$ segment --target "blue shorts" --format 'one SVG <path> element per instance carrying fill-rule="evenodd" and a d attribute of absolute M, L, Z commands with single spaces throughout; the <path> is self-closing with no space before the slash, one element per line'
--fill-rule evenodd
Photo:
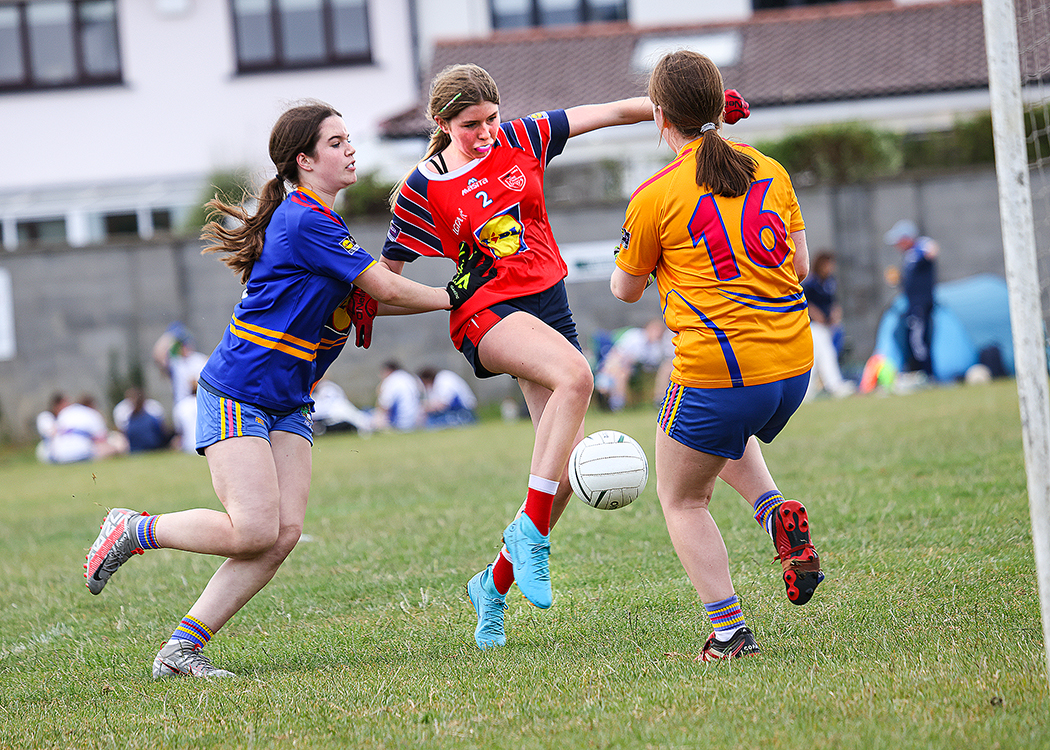
<path fill-rule="evenodd" d="M 561 334 L 576 348 L 582 352 L 563 280 L 548 289 L 538 293 L 499 302 L 476 313 L 466 325 L 466 332 L 459 349 L 473 368 L 475 375 L 479 378 L 493 377 L 499 374 L 488 371 L 480 362 L 477 352 L 477 348 L 485 334 L 500 320 L 517 311 L 524 311 L 539 319 Z"/>
<path fill-rule="evenodd" d="M 659 426 L 669 437 L 697 451 L 736 460 L 742 457 L 748 439 L 753 435 L 766 443 L 771 442 L 781 431 L 802 402 L 808 387 L 810 372 L 764 385 L 724 388 L 693 388 L 669 382 L 658 420 Z"/>
<path fill-rule="evenodd" d="M 200 383 L 197 392 L 196 449 L 198 454 L 204 455 L 204 449 L 222 440 L 243 436 L 255 436 L 269 440 L 270 433 L 276 431 L 290 432 L 304 437 L 313 444 L 311 407 L 307 404 L 292 412 L 280 415 L 269 412 L 251 404 L 237 401 L 209 390 Z"/>

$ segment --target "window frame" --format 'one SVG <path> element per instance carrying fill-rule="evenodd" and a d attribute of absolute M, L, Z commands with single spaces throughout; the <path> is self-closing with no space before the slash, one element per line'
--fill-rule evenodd
<path fill-rule="evenodd" d="M 0 8 L 14 8 L 17 12 L 17 22 L 18 36 L 21 48 L 22 78 L 18 81 L 0 81 L 0 93 L 60 90 L 64 89 L 120 85 L 124 84 L 117 0 L 57 0 L 72 8 L 72 37 L 70 41 L 73 58 L 73 78 L 65 80 L 52 82 L 34 80 L 33 56 L 31 46 L 31 32 L 28 15 L 30 0 L 18 0 L 14 2 L 0 1 Z M 92 73 L 89 69 L 85 57 L 84 33 L 85 29 L 80 8 L 87 2 L 109 2 L 113 10 L 114 53 L 116 66 L 116 72 L 103 74 Z"/>
<path fill-rule="evenodd" d="M 324 59 L 318 60 L 287 61 L 287 53 L 283 48 L 283 38 L 279 0 L 264 0 L 268 6 L 268 24 L 274 49 L 271 59 L 264 62 L 245 62 L 241 55 L 239 21 L 235 0 L 230 0 L 229 5 L 232 26 L 235 63 L 237 75 L 342 67 L 350 65 L 372 65 L 374 60 L 369 0 L 360 0 L 364 16 L 365 36 L 367 43 L 367 52 L 350 55 L 339 55 L 335 50 L 335 11 L 331 0 L 321 0 L 322 27 L 324 31 Z"/>
<path fill-rule="evenodd" d="M 499 26 L 495 0 L 488 0 L 492 28 L 496 31 L 502 31 L 526 28 L 550 28 L 597 23 L 610 23 L 623 22 L 628 20 L 629 3 L 625 0 L 616 0 L 623 9 L 623 18 L 611 20 L 595 18 L 595 10 L 592 5 L 592 0 L 576 0 L 577 6 L 580 16 L 583 20 L 577 24 L 549 24 L 543 22 L 543 0 L 527 0 L 528 8 L 528 22 L 526 26 L 510 25 Z"/>

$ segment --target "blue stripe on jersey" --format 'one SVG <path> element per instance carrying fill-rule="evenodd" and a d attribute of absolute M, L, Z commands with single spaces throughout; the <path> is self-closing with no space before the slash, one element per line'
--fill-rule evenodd
<path fill-rule="evenodd" d="M 671 291 L 677 296 L 696 314 L 703 324 L 715 334 L 721 348 L 731 381 L 731 387 L 742 387 L 744 384 L 739 364 L 726 334 L 705 315 L 675 290 Z"/>
<path fill-rule="evenodd" d="M 527 136 L 532 144 L 532 152 L 537 158 L 542 160 L 542 144 L 539 131 L 539 124 L 536 120 L 529 118 L 522 120 Z"/>
<path fill-rule="evenodd" d="M 395 203 L 398 207 L 418 217 L 428 225 L 433 227 L 434 223 L 432 215 L 423 205 L 412 200 L 401 191 Z M 411 189 L 425 201 L 427 197 L 428 179 L 417 170 L 413 170 L 406 183 L 407 187 Z"/>
<path fill-rule="evenodd" d="M 784 313 L 800 311 L 808 307 L 803 293 L 794 293 L 781 297 L 773 298 L 744 294 L 730 290 L 718 289 L 719 295 L 752 309 L 769 312 Z"/>
<path fill-rule="evenodd" d="M 394 225 L 398 230 L 397 244 L 403 246 L 406 251 L 413 252 L 412 259 L 430 250 L 428 254 L 441 255 L 441 244 L 436 239 L 432 231 L 411 224 L 396 216 L 393 220 Z M 383 254 L 388 257 L 392 257 L 385 246 Z M 417 244 L 415 248 L 407 246 L 413 242 Z"/>
<path fill-rule="evenodd" d="M 522 148 L 519 142 L 513 126 L 514 122 L 509 123 L 502 123 L 500 126 L 501 130 L 505 136 L 508 144 L 509 145 L 514 148 Z"/>

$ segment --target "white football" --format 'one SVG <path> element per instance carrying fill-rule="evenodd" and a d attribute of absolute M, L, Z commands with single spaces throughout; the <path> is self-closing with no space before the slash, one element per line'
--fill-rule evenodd
<path fill-rule="evenodd" d="M 611 510 L 623 507 L 634 501 L 644 489 L 648 478 L 648 462 L 645 452 L 634 438 L 614 430 L 603 430 L 587 436 L 572 451 L 569 463 L 569 476 L 572 489 L 579 498 L 592 507 L 603 510 Z"/>

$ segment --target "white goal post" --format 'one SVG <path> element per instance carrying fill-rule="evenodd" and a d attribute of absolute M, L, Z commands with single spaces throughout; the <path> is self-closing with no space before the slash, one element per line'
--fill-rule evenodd
<path fill-rule="evenodd" d="M 1048 392 L 1047 354 L 1039 277 L 1022 94 L 1022 76 L 1014 0 L 983 0 L 983 10 L 1001 224 L 1014 351 L 1016 378 L 1020 407 L 1028 493 L 1047 667 L 1050 680 L 1050 396 Z"/>

